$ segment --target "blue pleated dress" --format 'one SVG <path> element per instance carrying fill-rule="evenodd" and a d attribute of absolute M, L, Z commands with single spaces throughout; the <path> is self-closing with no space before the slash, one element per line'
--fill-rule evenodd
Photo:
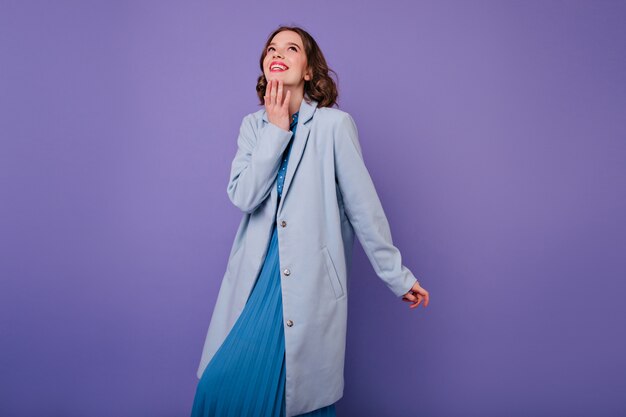
<path fill-rule="evenodd" d="M 277 229 L 275 220 L 264 263 L 243 311 L 223 343 L 207 366 L 197 386 L 191 417 L 285 417 L 285 348 L 280 270 Z M 298 116 L 298 111 L 293 115 L 290 128 L 294 133 L 285 151 L 277 177 L 278 204 L 280 200 L 292 144 L 295 138 Z M 330 405 L 301 415 L 308 417 L 335 417 L 335 404 Z"/>

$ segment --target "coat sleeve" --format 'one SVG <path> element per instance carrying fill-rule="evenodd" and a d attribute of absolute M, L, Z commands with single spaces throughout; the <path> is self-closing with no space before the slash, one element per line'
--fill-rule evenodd
<path fill-rule="evenodd" d="M 402 264 L 401 254 L 398 248 L 393 245 L 390 227 L 374 185 L 363 158 L 358 136 L 358 132 L 355 122 L 349 114 L 345 113 L 342 118 L 335 133 L 335 169 L 337 181 L 344 203 L 346 214 L 377 275 L 398 298 L 408 292 L 417 280 L 410 270 Z"/>
<path fill-rule="evenodd" d="M 237 142 L 238 148 L 232 164 L 227 191 L 228 196 L 233 204 L 244 212 L 249 213 L 253 212 L 269 195 L 280 165 L 282 155 L 288 144 L 293 132 L 285 130 L 272 123 L 266 123 L 261 129 L 257 129 L 253 114 L 245 116 L 242 121 Z"/>

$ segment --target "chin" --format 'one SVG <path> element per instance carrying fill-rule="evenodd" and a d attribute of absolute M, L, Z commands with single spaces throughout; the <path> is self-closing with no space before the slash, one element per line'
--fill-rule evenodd
<path fill-rule="evenodd" d="M 269 81 L 273 79 L 280 80 L 284 81 L 283 82 L 283 83 L 288 82 L 288 78 L 287 80 L 281 73 L 271 73 L 268 75 L 266 75 L 266 79 Z"/>

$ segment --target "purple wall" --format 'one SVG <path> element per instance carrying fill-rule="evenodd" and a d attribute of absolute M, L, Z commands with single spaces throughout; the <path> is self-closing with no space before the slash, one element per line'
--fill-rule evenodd
<path fill-rule="evenodd" d="M 292 2 L 231 2 L 1 1 L 0 17 L 0 415 L 14 417 L 172 417 L 189 415 L 197 380 L 195 374 L 210 317 L 241 213 L 227 200 L 226 187 L 240 121 L 245 114 L 259 109 L 254 91 L 260 53 L 266 36 L 280 24 L 301 24 L 316 37 L 332 68 L 339 73 L 340 107 L 355 116 L 365 156 L 405 263 L 432 294 L 430 307 L 413 310 L 392 295 L 375 274 L 360 246 L 356 244 L 351 288 L 345 395 L 337 407 L 339 417 L 452 416 L 622 416 L 626 414 L 626 272 L 626 3 L 622 1 Z"/>

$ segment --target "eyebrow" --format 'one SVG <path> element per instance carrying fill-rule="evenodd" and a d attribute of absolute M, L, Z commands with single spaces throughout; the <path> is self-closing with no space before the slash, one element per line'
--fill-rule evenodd
<path fill-rule="evenodd" d="M 286 44 L 290 45 L 294 45 L 298 47 L 299 49 L 300 47 L 297 43 L 291 42 L 289 42 Z M 275 42 L 271 42 L 268 46 L 268 47 L 272 45 L 276 45 L 276 43 Z"/>

